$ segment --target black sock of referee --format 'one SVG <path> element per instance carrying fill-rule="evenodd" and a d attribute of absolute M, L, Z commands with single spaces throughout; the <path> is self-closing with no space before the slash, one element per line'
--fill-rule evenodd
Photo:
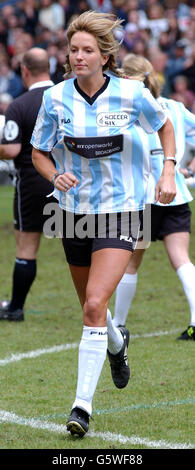
<path fill-rule="evenodd" d="M 13 311 L 19 309 L 23 309 L 26 297 L 34 280 L 36 276 L 36 259 L 30 260 L 23 259 L 19 258 L 16 258 L 15 263 L 13 274 L 12 298 L 8 310 Z"/>

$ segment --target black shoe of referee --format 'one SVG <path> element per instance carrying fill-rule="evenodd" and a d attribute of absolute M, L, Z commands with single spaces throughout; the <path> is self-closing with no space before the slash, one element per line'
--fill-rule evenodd
<path fill-rule="evenodd" d="M 130 338 L 129 332 L 127 328 L 120 326 L 122 327 L 118 327 L 123 337 L 124 342 L 121 350 L 120 352 L 116 354 L 111 354 L 107 349 L 107 352 L 110 364 L 112 378 L 114 383 L 117 388 L 121 389 L 127 386 L 128 383 L 130 378 L 130 369 L 128 364 L 127 351 L 128 346 L 129 342 L 129 336 Z"/>
<path fill-rule="evenodd" d="M 5 301 L 1 301 L 0 304 L 0 322 L 1 320 L 16 321 L 24 321 L 24 314 L 22 309 L 17 309 L 13 311 L 9 309 L 10 303 L 11 302 Z"/>
<path fill-rule="evenodd" d="M 195 342 L 195 326 L 190 325 L 177 339 L 180 340 L 194 340 Z"/>
<path fill-rule="evenodd" d="M 69 430 L 72 435 L 78 435 L 79 437 L 83 437 L 88 430 L 89 426 L 89 419 L 90 417 L 88 413 L 82 409 L 78 407 L 76 407 L 72 409 L 70 416 L 66 424 L 68 432 Z"/>

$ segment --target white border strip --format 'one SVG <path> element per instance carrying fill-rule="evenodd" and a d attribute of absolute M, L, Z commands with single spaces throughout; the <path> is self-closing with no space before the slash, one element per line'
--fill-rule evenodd
<path fill-rule="evenodd" d="M 131 339 L 144 338 L 156 337 L 161 336 L 172 334 L 175 334 L 181 331 L 182 328 L 176 328 L 178 329 L 174 329 L 167 331 L 159 331 L 155 332 L 147 333 L 140 335 L 139 334 L 131 335 L 130 336 Z"/>
<path fill-rule="evenodd" d="M 79 343 L 68 343 L 63 345 L 63 344 L 58 346 L 56 345 L 52 347 L 42 349 L 38 349 L 33 351 L 31 351 L 24 353 L 13 354 L 4 359 L 0 359 L 0 366 L 4 366 L 10 363 L 15 362 L 21 361 L 21 360 L 26 358 L 29 359 L 35 358 L 42 355 L 52 353 L 64 351 L 71 349 L 74 349 L 78 347 Z"/>
<path fill-rule="evenodd" d="M 24 359 L 31 359 L 46 354 L 59 352 L 64 351 L 71 349 L 76 349 L 79 345 L 79 343 L 66 343 L 68 344 L 56 345 L 52 347 L 48 347 L 41 349 L 34 350 L 24 353 L 11 354 L 10 356 L 3 358 L 5 359 L 0 359 L 0 366 L 6 366 L 7 364 L 20 361 Z M 154 337 L 158 336 L 162 336 L 171 334 L 175 334 L 177 332 L 181 330 L 182 329 L 173 329 L 175 330 L 163 331 L 155 332 L 151 333 L 147 333 L 142 335 L 131 335 L 131 339 L 146 338 Z"/>
<path fill-rule="evenodd" d="M 139 446 L 144 446 L 149 448 L 160 449 L 190 449 L 195 447 L 190 443 L 189 444 L 183 443 L 173 443 L 163 440 L 155 441 L 135 436 L 128 437 L 121 434 L 117 434 L 109 432 L 96 432 L 90 431 L 87 435 L 87 437 L 96 438 L 100 438 L 106 441 L 113 442 L 117 442 L 120 444 L 125 444 Z M 35 429 L 44 430 L 55 433 L 60 434 L 66 434 L 68 433 L 65 425 L 62 425 L 51 422 L 43 422 L 39 419 L 27 418 L 6 411 L 0 410 L 0 422 L 3 423 L 17 424 L 19 425 L 28 426 Z"/>

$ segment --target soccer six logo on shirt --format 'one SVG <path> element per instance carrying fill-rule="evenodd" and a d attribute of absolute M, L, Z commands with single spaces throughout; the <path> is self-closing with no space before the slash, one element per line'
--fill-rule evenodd
<path fill-rule="evenodd" d="M 102 112 L 98 114 L 97 119 L 97 124 L 100 126 L 108 127 L 106 126 L 122 127 L 126 125 L 130 122 L 130 117 L 129 113 L 125 112 L 121 112 L 111 113 L 109 114 L 105 112 Z"/>

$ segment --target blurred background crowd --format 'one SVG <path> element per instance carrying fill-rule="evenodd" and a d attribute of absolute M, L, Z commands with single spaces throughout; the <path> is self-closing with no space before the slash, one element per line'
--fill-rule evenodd
<path fill-rule="evenodd" d="M 50 59 L 50 67 L 51 77 L 55 84 L 63 80 L 65 59 L 67 52 L 66 30 L 71 21 L 78 15 L 87 10 L 91 9 L 102 12 L 107 12 L 115 14 L 123 20 L 123 33 L 116 31 L 117 38 L 121 44 L 118 59 L 119 68 L 125 55 L 130 52 L 143 55 L 149 59 L 157 73 L 162 86 L 162 95 L 182 102 L 190 111 L 195 112 L 195 0 L 72 0 L 18 0 L 13 1 L 0 1 L 0 112 L 4 113 L 4 108 L 10 100 L 20 95 L 24 90 L 20 72 L 20 61 L 24 52 L 35 45 L 44 48 L 48 51 Z"/>

